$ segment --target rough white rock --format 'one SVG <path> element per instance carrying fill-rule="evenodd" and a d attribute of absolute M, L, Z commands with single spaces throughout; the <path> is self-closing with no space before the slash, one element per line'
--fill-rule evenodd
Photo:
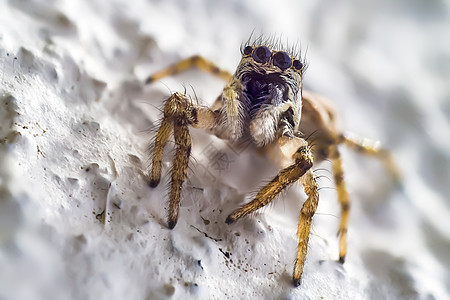
<path fill-rule="evenodd" d="M 0 1 L 0 299 L 351 299 L 447 299 L 450 292 L 450 228 L 449 215 L 450 140 L 449 69 L 450 47 L 448 43 L 449 7 L 448 2 L 373 2 L 367 6 L 355 1 L 278 1 L 141 1 L 54 1 L 22 0 Z M 194 88 L 201 102 L 212 104 L 224 83 L 194 70 L 149 86 L 142 85 L 147 74 L 189 55 L 201 54 L 232 71 L 239 59 L 239 46 L 255 28 L 307 45 L 310 65 L 305 80 L 306 87 L 332 98 L 347 129 L 380 141 L 392 149 L 404 175 L 401 188 L 395 188 L 380 163 L 343 149 L 346 178 L 352 202 L 347 262 L 343 265 L 336 263 L 338 248 L 336 235 L 339 212 L 332 181 L 325 178 L 321 181 L 320 204 L 315 218 L 301 287 L 293 288 L 290 281 L 297 246 L 295 233 L 299 208 L 305 196 L 297 184 L 267 208 L 230 226 L 223 223 L 228 213 L 247 200 L 264 183 L 278 172 L 251 149 L 236 154 L 225 142 L 193 129 L 193 159 L 177 226 L 172 230 L 166 229 L 167 175 L 156 189 L 147 188 L 144 176 L 149 158 L 147 150 L 160 114 L 161 101 L 172 91 Z M 224 171 L 215 170 L 210 150 L 227 154 L 228 163 Z M 171 167 L 171 151 L 165 154 L 165 175 Z M 332 178 L 329 172 L 318 169 L 317 173 Z M 316 168 L 330 168 L 326 162 Z"/>

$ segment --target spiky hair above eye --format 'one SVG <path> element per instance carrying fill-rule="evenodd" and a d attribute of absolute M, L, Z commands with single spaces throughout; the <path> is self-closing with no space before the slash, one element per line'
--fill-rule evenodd
<path fill-rule="evenodd" d="M 246 42 L 241 45 L 241 51 L 242 55 L 248 56 L 253 54 L 257 48 L 261 47 L 265 47 L 269 49 L 272 53 L 272 59 L 274 59 L 274 65 L 280 67 L 280 69 L 284 70 L 290 67 L 292 67 L 296 70 L 304 72 L 307 67 L 307 62 L 305 58 L 306 53 L 302 55 L 299 43 L 298 42 L 290 46 L 289 43 L 283 43 L 281 37 L 273 35 L 268 37 L 263 35 L 254 38 L 252 34 Z M 277 54 L 281 52 L 285 54 Z M 291 63 L 289 64 L 289 59 Z M 277 56 L 275 59 L 275 55 Z"/>

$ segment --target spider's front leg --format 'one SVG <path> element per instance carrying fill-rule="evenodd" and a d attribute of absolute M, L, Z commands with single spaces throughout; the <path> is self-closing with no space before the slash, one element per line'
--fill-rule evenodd
<path fill-rule="evenodd" d="M 151 176 L 149 184 L 152 187 L 156 187 L 160 183 L 163 151 L 173 132 L 176 147 L 171 175 L 168 221 L 168 226 L 170 229 L 174 228 L 177 222 L 181 196 L 181 191 L 182 185 L 187 176 L 188 165 L 191 149 L 191 139 L 188 127 L 189 125 L 200 128 L 213 128 L 217 122 L 218 114 L 208 108 L 203 106 L 193 105 L 185 95 L 177 92 L 173 94 L 166 100 L 163 111 L 164 115 L 156 137 L 153 152 Z"/>
<path fill-rule="evenodd" d="M 279 172 L 277 176 L 257 193 L 255 199 L 236 210 L 227 217 L 226 223 L 230 224 L 242 217 L 251 213 L 268 204 L 283 190 L 288 186 L 300 179 L 306 193 L 308 197 L 301 209 L 297 232 L 298 240 L 298 249 L 293 276 L 293 282 L 295 286 L 300 285 L 300 281 L 307 252 L 307 246 L 309 238 L 312 219 L 318 205 L 318 184 L 315 177 L 310 170 L 313 164 L 312 154 L 308 145 L 303 139 L 282 137 L 279 141 L 281 147 L 291 147 L 293 143 L 297 145 L 297 150 L 292 156 L 294 163 Z"/>

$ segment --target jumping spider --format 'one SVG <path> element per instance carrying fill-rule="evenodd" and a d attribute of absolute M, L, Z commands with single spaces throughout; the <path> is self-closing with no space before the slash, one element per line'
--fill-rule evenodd
<path fill-rule="evenodd" d="M 335 112 L 327 100 L 310 92 L 302 91 L 302 77 L 305 70 L 305 64 L 300 57 L 286 51 L 277 49 L 266 41 L 260 39 L 241 48 L 242 57 L 234 75 L 217 67 L 214 63 L 199 56 L 195 56 L 181 61 L 148 77 L 145 83 L 150 83 L 167 76 L 173 75 L 194 67 L 204 70 L 224 79 L 227 83 L 212 108 L 194 104 L 183 94 L 178 92 L 172 94 L 165 102 L 162 121 L 157 134 L 153 150 L 152 168 L 149 185 L 156 188 L 160 181 L 163 150 L 173 133 L 176 147 L 171 174 L 168 221 L 168 228 L 173 229 L 177 222 L 182 185 L 187 176 L 188 163 L 191 152 L 191 139 L 188 126 L 207 129 L 212 133 L 233 143 L 249 138 L 256 147 L 268 152 L 276 149 L 286 162 L 276 177 L 269 183 L 259 190 L 254 200 L 237 209 L 226 218 L 225 222 L 230 224 L 268 204 L 287 187 L 296 181 L 300 181 L 308 198 L 301 208 L 298 226 L 298 250 L 293 273 L 293 282 L 296 287 L 300 284 L 305 260 L 312 219 L 316 211 L 319 199 L 317 178 L 311 170 L 313 164 L 327 159 L 331 160 L 334 178 L 341 210 L 339 233 L 339 262 L 343 263 L 346 255 L 346 239 L 350 205 L 348 194 L 345 186 L 341 158 L 338 145 L 345 144 L 362 153 L 374 156 L 382 160 L 395 175 L 395 169 L 389 153 L 368 140 L 359 140 L 348 135 L 344 135 L 337 125 Z M 314 152 L 304 137 L 314 134 Z"/>

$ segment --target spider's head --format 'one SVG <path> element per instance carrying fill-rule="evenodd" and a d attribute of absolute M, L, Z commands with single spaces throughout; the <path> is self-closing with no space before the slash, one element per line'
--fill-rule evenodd
<path fill-rule="evenodd" d="M 244 102 L 250 121 L 249 125 L 251 134 L 257 144 L 262 145 L 266 144 L 272 141 L 279 127 L 279 121 L 283 119 L 283 114 L 290 110 L 290 126 L 296 129 L 300 121 L 301 107 L 302 74 L 304 70 L 304 64 L 290 53 L 271 49 L 267 46 L 263 45 L 248 45 L 242 49 L 242 59 L 234 77 L 238 78 L 243 87 L 242 101 Z"/>

